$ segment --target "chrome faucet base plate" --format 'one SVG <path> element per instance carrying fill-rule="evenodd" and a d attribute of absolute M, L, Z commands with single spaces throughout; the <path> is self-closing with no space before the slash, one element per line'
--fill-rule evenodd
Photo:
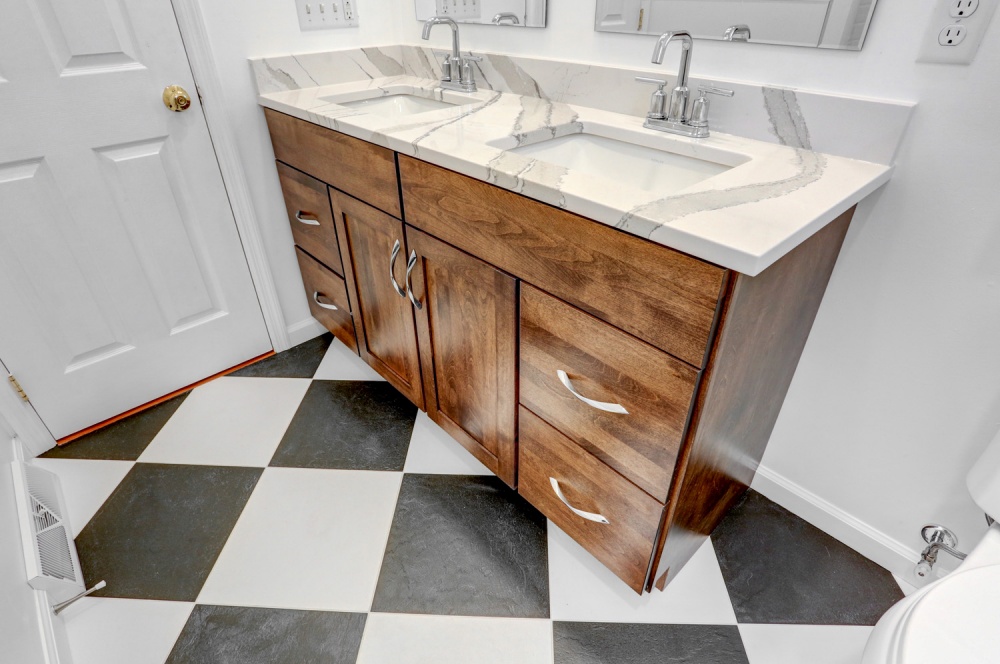
<path fill-rule="evenodd" d="M 658 119 L 647 118 L 643 125 L 646 128 L 684 136 L 694 138 L 706 138 L 710 136 L 709 127 L 695 126 L 682 122 L 665 119 L 662 120 Z"/>
<path fill-rule="evenodd" d="M 443 81 L 439 81 L 439 85 L 441 88 L 464 93 L 474 93 L 478 91 L 475 82 L 465 83 L 450 81 Z"/>

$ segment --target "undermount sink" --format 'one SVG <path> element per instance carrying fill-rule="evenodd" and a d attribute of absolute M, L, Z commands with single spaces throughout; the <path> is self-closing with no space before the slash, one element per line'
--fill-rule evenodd
<path fill-rule="evenodd" d="M 360 110 L 370 114 L 393 119 L 454 107 L 461 104 L 404 93 L 394 94 L 352 101 L 338 101 L 334 99 L 329 100 L 346 107 Z M 470 100 L 470 103 L 478 100 Z"/>
<path fill-rule="evenodd" d="M 718 161 L 685 155 L 594 134 L 578 133 L 511 148 L 510 152 L 616 182 L 646 191 L 668 194 L 682 189 L 722 173 L 746 161 L 742 156 L 719 152 Z"/>

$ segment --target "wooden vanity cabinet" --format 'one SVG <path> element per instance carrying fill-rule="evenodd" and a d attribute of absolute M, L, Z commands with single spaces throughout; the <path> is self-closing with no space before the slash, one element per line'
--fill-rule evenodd
<path fill-rule="evenodd" d="M 484 262 L 411 227 L 406 228 L 407 241 L 412 253 L 412 271 L 408 277 L 408 292 L 413 296 L 419 337 L 426 411 L 432 419 L 510 486 L 516 486 L 516 446 L 517 280 Z"/>
<path fill-rule="evenodd" d="M 308 295 L 321 291 L 336 302 L 335 285 L 317 286 L 318 278 L 343 278 L 361 356 L 460 443 L 639 593 L 666 585 L 696 551 L 751 483 L 783 402 L 853 214 L 850 209 L 756 277 L 740 274 L 520 195 L 266 109 L 276 156 L 293 169 L 279 165 L 290 213 L 328 183 L 334 232 L 323 235 L 326 248 L 338 254 L 343 269 L 337 274 L 335 256 L 319 262 L 304 238 L 299 253 Z M 316 313 L 330 327 L 329 308 Z"/>
<path fill-rule="evenodd" d="M 420 408 L 424 408 L 424 394 L 413 310 L 404 288 L 408 252 L 403 222 L 341 192 L 332 189 L 331 200 L 336 217 L 344 224 L 347 252 L 345 259 L 350 261 L 354 279 L 361 327 L 364 337 L 363 356 L 383 377 Z"/>

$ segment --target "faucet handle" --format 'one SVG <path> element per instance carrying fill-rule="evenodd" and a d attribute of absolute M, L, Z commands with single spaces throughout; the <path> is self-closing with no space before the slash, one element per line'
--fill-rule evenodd
<path fill-rule="evenodd" d="M 699 85 L 698 89 L 701 93 L 702 98 L 706 93 L 729 97 L 734 97 L 735 92 L 732 90 L 709 85 Z"/>
<path fill-rule="evenodd" d="M 636 76 L 635 80 L 639 82 L 652 84 L 657 86 L 657 90 L 654 91 L 651 97 L 647 119 L 654 120 L 661 120 L 665 119 L 664 111 L 666 104 L 666 95 L 664 91 L 664 87 L 668 81 L 660 79 L 640 76 Z"/>
<path fill-rule="evenodd" d="M 635 76 L 635 81 L 645 83 L 656 85 L 662 90 L 663 86 L 667 84 L 666 80 L 659 79 L 648 77 L 639 76 Z"/>

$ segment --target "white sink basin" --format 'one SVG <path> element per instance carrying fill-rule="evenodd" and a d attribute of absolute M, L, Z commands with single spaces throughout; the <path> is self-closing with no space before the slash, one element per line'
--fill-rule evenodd
<path fill-rule="evenodd" d="M 388 118 L 395 119 L 448 108 L 452 108 L 459 104 L 441 100 L 422 97 L 410 94 L 402 93 L 351 101 L 339 101 L 335 98 L 329 100 L 346 107 L 358 109 L 370 114 Z"/>
<path fill-rule="evenodd" d="M 717 161 L 689 156 L 592 134 L 581 133 L 569 135 L 511 148 L 510 152 L 616 182 L 646 191 L 668 194 L 685 188 L 731 169 L 746 159 L 727 159 L 723 156 Z"/>

